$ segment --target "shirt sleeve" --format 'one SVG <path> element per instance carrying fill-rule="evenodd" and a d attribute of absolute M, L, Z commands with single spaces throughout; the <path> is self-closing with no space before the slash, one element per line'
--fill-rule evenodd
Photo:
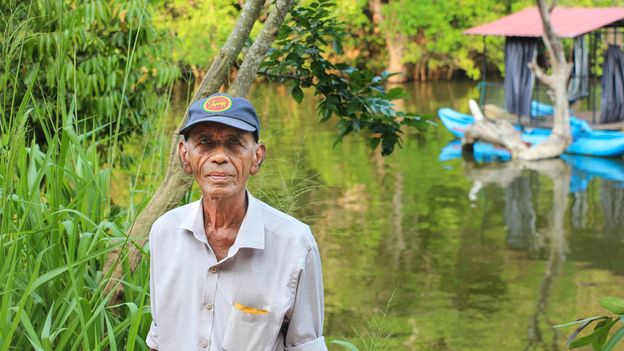
<path fill-rule="evenodd" d="M 153 244 L 151 234 L 150 236 L 149 244 L 150 258 L 150 305 L 152 317 L 152 322 L 148 334 L 146 338 L 146 343 L 150 349 L 158 350 L 158 334 L 157 330 L 156 317 L 156 298 L 155 294 L 154 273 L 154 257 Z"/>
<path fill-rule="evenodd" d="M 327 349 L 322 332 L 323 330 L 324 306 L 324 296 L 322 278 L 322 270 L 318 248 L 315 244 L 307 253 L 304 266 L 299 275 L 294 304 L 288 325 L 285 337 L 285 351 L 326 351 Z"/>

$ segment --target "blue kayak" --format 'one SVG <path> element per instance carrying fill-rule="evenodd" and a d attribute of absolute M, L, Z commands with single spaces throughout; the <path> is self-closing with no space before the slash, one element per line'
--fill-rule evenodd
<path fill-rule="evenodd" d="M 586 122 L 571 116 L 571 122 L 573 142 L 566 150 L 567 153 L 571 153 L 584 155 L 606 157 L 621 157 L 624 153 L 624 133 L 616 131 L 594 131 Z M 470 115 L 464 114 L 449 108 L 443 108 L 437 111 L 442 122 L 449 131 L 457 138 L 462 138 L 464 129 L 468 126 L 474 123 L 474 118 Z M 546 140 L 552 131 L 546 128 L 525 128 L 522 132 L 521 139 L 528 144 L 537 144 Z"/>
<path fill-rule="evenodd" d="M 484 163 L 500 161 L 507 161 L 511 159 L 511 154 L 507 149 L 484 142 L 476 142 L 473 147 L 473 151 L 472 153 L 475 161 L 479 163 Z M 441 151 L 438 157 L 440 161 L 446 161 L 462 157 L 462 146 L 460 140 L 453 140 L 446 145 Z"/>

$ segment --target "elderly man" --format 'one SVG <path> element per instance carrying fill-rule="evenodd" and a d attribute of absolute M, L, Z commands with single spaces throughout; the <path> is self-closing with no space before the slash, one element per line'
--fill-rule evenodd
<path fill-rule="evenodd" d="M 322 334 L 323 312 L 323 290 L 319 251 L 308 226 L 254 198 L 245 188 L 249 176 L 257 173 L 265 157 L 265 146 L 259 142 L 260 124 L 254 108 L 246 99 L 222 94 L 216 94 L 192 104 L 188 119 L 180 132 L 185 138 L 179 144 L 179 153 L 185 172 L 193 175 L 202 193 L 201 200 L 177 208 L 163 215 L 152 226 L 149 242 L 151 255 L 150 278 L 151 304 L 153 322 L 146 341 L 150 349 L 164 351 L 209 350 L 248 351 L 271 351 L 275 350 L 308 351 L 327 350 Z"/>

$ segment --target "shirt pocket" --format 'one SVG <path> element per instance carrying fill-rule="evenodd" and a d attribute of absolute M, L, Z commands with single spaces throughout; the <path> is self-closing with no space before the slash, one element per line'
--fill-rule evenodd
<path fill-rule="evenodd" d="M 269 312 L 261 314 L 254 314 L 242 311 L 232 305 L 223 342 L 223 346 L 226 351 L 257 351 L 264 350 L 275 342 L 276 337 L 273 332 L 272 327 L 273 314 Z"/>

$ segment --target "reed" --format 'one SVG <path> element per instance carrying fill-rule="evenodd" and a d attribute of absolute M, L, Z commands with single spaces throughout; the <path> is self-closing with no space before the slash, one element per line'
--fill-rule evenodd
<path fill-rule="evenodd" d="M 96 130 L 79 132 L 78 126 L 87 117 L 77 115 L 76 98 L 68 104 L 61 98 L 73 94 L 60 79 L 56 93 L 57 101 L 42 101 L 33 97 L 38 89 L 36 75 L 44 74 L 37 66 L 29 68 L 32 75 L 25 92 L 17 89 L 23 79 L 18 70 L 12 71 L 13 64 L 23 61 L 24 45 L 34 38 L 23 22 L 10 18 L 11 14 L 2 14 L 4 23 L 0 52 L 3 64 L 0 80 L 1 123 L 0 166 L 0 303 L 0 350 L 19 349 L 52 350 L 87 350 L 148 349 L 143 340 L 149 328 L 148 264 L 146 259 L 131 273 L 125 261 L 126 246 L 130 245 L 126 233 L 139 204 L 133 202 L 125 208 L 111 203 L 112 166 L 116 159 L 107 145 L 116 145 L 120 134 L 109 134 L 104 138 L 96 139 Z M 120 246 L 123 250 L 118 262 L 124 269 L 124 279 L 115 283 L 127 286 L 123 304 L 109 306 L 110 295 L 103 293 L 109 277 L 102 270 L 107 253 Z M 133 194 L 150 186 L 143 183 L 140 190 L 136 182 L 131 182 L 129 194 Z M 65 67 L 57 67 L 59 74 L 64 74 Z M 35 123 L 41 133 L 32 132 Z M 117 109 L 125 108 L 121 102 Z"/>

